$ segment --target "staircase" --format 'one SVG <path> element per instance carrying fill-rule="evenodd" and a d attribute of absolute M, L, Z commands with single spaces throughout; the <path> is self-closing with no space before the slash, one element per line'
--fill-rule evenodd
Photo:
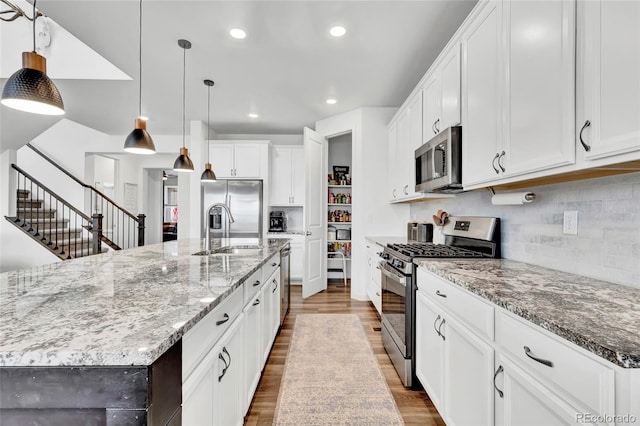
<path fill-rule="evenodd" d="M 69 178 L 85 194 L 85 199 L 94 211 L 91 215 L 86 214 L 72 205 L 24 170 L 14 164 L 10 165 L 17 173 L 16 216 L 4 216 L 11 223 L 62 260 L 72 259 L 108 251 L 107 246 L 114 250 L 144 245 L 145 214 L 133 215 L 97 189 L 82 182 L 33 146 L 26 144 L 35 152 L 53 165 Z"/>
<path fill-rule="evenodd" d="M 17 189 L 17 197 L 16 216 L 5 218 L 11 223 L 27 234 L 62 260 L 72 259 L 87 256 L 95 253 L 103 253 L 109 250 L 105 247 L 94 247 L 91 218 L 83 217 L 79 225 L 77 217 L 71 219 L 63 214 L 59 219 L 57 210 L 46 207 L 43 199 L 32 199 L 30 190 Z M 68 206 L 62 206 L 62 212 L 68 210 Z M 71 220 L 75 222 L 72 227 Z"/>

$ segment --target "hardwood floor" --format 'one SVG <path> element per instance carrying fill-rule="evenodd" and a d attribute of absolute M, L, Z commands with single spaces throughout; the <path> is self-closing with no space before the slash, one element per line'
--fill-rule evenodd
<path fill-rule="evenodd" d="M 272 425 L 278 395 L 281 377 L 292 333 L 296 315 L 303 313 L 352 313 L 359 316 L 390 389 L 406 425 L 443 426 L 444 423 L 424 391 L 412 391 L 403 386 L 383 347 L 380 332 L 380 321 L 375 309 L 369 302 L 358 301 L 350 299 L 348 289 L 330 282 L 328 289 L 305 300 L 301 296 L 301 285 L 291 285 L 291 307 L 281 331 L 275 342 L 248 414 L 245 418 L 245 425 Z"/>

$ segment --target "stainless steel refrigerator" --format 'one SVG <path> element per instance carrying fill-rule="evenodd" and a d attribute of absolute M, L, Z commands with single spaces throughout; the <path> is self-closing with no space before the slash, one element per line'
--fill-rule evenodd
<path fill-rule="evenodd" d="M 201 183 L 202 204 L 202 218 L 206 217 L 210 206 L 216 203 L 224 203 L 229 207 L 235 221 L 231 224 L 223 208 L 219 207 L 214 208 L 208 218 L 207 223 L 210 229 L 212 238 L 222 238 L 228 236 L 232 238 L 261 238 L 263 221 L 262 209 L 263 195 L 263 180 L 218 180 L 214 182 Z M 205 237 L 205 231 L 204 220 L 202 220 L 202 237 Z"/>

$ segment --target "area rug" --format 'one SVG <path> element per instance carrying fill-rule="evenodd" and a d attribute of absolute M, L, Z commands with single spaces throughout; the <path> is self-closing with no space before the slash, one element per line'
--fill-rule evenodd
<path fill-rule="evenodd" d="M 404 425 L 403 421 L 359 319 L 355 314 L 299 314 L 296 318 L 280 388 L 273 425 Z"/>

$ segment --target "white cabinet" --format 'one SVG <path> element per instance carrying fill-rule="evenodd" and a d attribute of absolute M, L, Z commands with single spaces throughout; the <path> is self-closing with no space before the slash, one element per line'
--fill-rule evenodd
<path fill-rule="evenodd" d="M 577 412 L 565 402 L 512 361 L 506 356 L 497 353 L 496 357 L 495 400 L 495 425 L 575 425 L 577 420 Z M 591 424 L 582 420 L 582 424 Z"/>
<path fill-rule="evenodd" d="M 270 191 L 270 204 L 276 206 L 303 205 L 304 201 L 304 147 L 273 146 L 270 167 L 271 174 Z"/>
<path fill-rule="evenodd" d="M 381 275 L 379 263 L 381 259 L 378 253 L 382 251 L 382 248 L 376 244 L 368 242 L 366 243 L 367 263 L 366 267 L 368 273 L 366 274 L 367 286 L 366 285 L 367 294 L 372 303 L 381 316 Z"/>
<path fill-rule="evenodd" d="M 418 92 L 414 96 L 403 108 L 397 120 L 389 128 L 389 152 L 395 144 L 395 163 L 389 163 L 388 176 L 394 181 L 391 193 L 391 201 L 404 198 L 415 196 L 415 151 L 422 143 L 422 92 Z M 391 134 L 394 126 L 396 130 L 395 134 Z"/>
<path fill-rule="evenodd" d="M 494 351 L 491 345 L 487 343 L 470 331 L 452 315 L 442 309 L 420 289 L 417 296 L 416 317 L 416 374 L 436 407 L 448 425 L 484 425 L 493 424 L 493 393 L 491 387 L 491 380 L 493 376 Z"/>
<path fill-rule="evenodd" d="M 494 183 L 506 178 L 575 163 L 575 149 L 573 145 L 574 124 L 574 62 L 575 2 L 567 1 L 548 2 L 527 0 L 518 2 L 500 1 L 488 1 L 462 36 L 463 59 L 462 64 L 462 121 L 464 129 L 463 146 L 463 183 L 466 189 Z"/>
<path fill-rule="evenodd" d="M 269 355 L 273 342 L 275 336 L 277 332 L 277 325 L 280 319 L 280 269 L 278 268 L 265 282 L 261 290 L 260 295 L 263 305 L 263 311 L 262 322 L 260 326 L 263 338 L 262 343 L 262 363 L 265 363 Z"/>
<path fill-rule="evenodd" d="M 182 423 L 187 426 L 194 425 L 241 425 L 243 421 L 241 391 L 243 359 L 241 347 L 243 315 L 241 314 L 226 331 L 215 346 L 211 349 L 189 377 L 183 384 Z"/>
<path fill-rule="evenodd" d="M 304 236 L 300 235 L 295 235 L 297 236 L 292 236 L 292 240 L 290 244 L 291 249 L 290 256 L 290 280 L 296 280 L 301 282 L 303 278 L 304 269 L 305 253 Z"/>
<path fill-rule="evenodd" d="M 221 143 L 214 141 L 209 141 L 210 145 L 210 156 L 209 160 L 215 173 L 218 178 L 262 178 L 265 170 L 262 170 L 262 155 L 263 145 L 259 144 L 235 143 Z"/>
<path fill-rule="evenodd" d="M 456 43 L 426 79 L 423 89 L 423 143 L 427 141 L 433 136 L 446 128 L 460 123 L 460 45 Z"/>
<path fill-rule="evenodd" d="M 397 121 L 392 121 L 388 127 L 387 152 L 387 187 L 388 195 L 391 201 L 397 200 L 400 196 L 398 189 L 400 185 L 400 176 L 398 175 L 396 166 L 398 153 L 398 137 L 397 133 L 398 129 L 398 125 Z"/>
<path fill-rule="evenodd" d="M 640 159 L 640 1 L 579 1 L 578 6 L 578 56 L 577 61 L 578 95 L 576 123 L 577 141 L 576 149 L 585 160 L 584 168 L 630 160 Z"/>
<path fill-rule="evenodd" d="M 263 351 L 261 327 L 263 313 L 262 312 L 263 305 L 262 294 L 258 292 L 249 302 L 244 309 L 244 332 L 245 336 L 244 345 L 244 385 L 243 412 L 246 413 L 250 405 L 260 379 L 263 365 Z M 245 286 L 250 284 L 245 282 Z"/>
<path fill-rule="evenodd" d="M 487 3 L 465 32 L 462 38 L 463 59 L 462 64 L 462 122 L 463 128 L 462 149 L 463 185 L 466 187 L 477 183 L 489 181 L 501 175 L 496 162 L 499 156 L 498 151 L 502 144 L 501 116 L 502 112 L 501 97 L 501 70 L 502 58 L 499 51 L 501 30 L 502 2 L 495 0 Z"/>

